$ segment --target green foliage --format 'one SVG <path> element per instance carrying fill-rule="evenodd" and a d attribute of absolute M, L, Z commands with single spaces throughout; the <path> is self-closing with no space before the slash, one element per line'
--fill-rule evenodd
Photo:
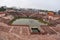
<path fill-rule="evenodd" d="M 0 9 L 0 11 L 5 11 L 6 9 L 5 10 L 2 6 Z"/>
<path fill-rule="evenodd" d="M 48 22 L 44 21 L 42 21 L 44 20 L 40 18 L 39 20 L 38 18 L 39 22 L 46 24 L 50 24 Z"/>

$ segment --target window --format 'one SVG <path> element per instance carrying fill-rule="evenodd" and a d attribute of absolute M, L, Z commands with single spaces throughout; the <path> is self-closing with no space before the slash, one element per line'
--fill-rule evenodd
<path fill-rule="evenodd" d="M 37 28 L 31 28 L 31 33 L 34 34 L 39 34 L 40 32 L 41 31 Z"/>

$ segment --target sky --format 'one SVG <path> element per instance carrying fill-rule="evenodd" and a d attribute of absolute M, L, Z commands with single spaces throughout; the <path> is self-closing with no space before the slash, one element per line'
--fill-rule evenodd
<path fill-rule="evenodd" d="M 51 10 L 55 11 L 60 9 L 60 5 L 58 4 L 60 4 L 60 0 L 0 0 L 0 6 L 1 6 L 13 7 L 14 6 L 18 8 L 31 8 L 35 9 L 33 8 L 37 9 L 50 10 Z"/>

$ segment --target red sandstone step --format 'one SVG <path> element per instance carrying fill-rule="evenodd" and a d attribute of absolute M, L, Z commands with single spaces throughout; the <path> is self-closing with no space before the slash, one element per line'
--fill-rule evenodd
<path fill-rule="evenodd" d="M 27 31 L 29 31 L 28 28 L 29 27 L 23 27 L 22 30 L 22 34 L 24 35 L 28 35 L 29 32 Z"/>
<path fill-rule="evenodd" d="M 0 26 L 0 31 L 9 32 L 9 31 L 11 27 Z"/>
<path fill-rule="evenodd" d="M 53 28 L 55 31 L 60 33 L 60 27 L 53 27 Z"/>
<path fill-rule="evenodd" d="M 17 26 L 13 28 L 11 32 L 14 33 L 19 34 L 20 30 L 20 27 Z"/>
<path fill-rule="evenodd" d="M 56 34 L 56 32 L 55 32 L 51 29 L 48 27 L 41 27 L 45 32 L 45 34 Z"/>

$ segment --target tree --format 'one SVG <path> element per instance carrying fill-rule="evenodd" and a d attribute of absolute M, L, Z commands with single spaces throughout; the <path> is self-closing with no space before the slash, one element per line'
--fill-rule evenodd
<path fill-rule="evenodd" d="M 2 8 L 1 6 L 0 11 L 5 11 L 6 10 L 3 6 Z"/>

